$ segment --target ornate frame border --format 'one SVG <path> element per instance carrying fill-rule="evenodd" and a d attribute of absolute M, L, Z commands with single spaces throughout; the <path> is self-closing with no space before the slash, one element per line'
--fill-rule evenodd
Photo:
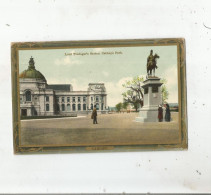
<path fill-rule="evenodd" d="M 89 152 L 107 152 L 132 151 L 167 150 L 183 150 L 188 148 L 188 142 L 187 135 L 188 137 L 187 126 L 187 100 L 186 77 L 186 71 L 185 48 L 185 40 L 182 38 L 166 38 L 164 39 L 145 39 L 123 40 L 105 40 L 83 41 L 64 41 L 42 42 L 17 42 L 11 44 L 11 61 L 12 93 L 13 124 L 13 138 L 14 152 L 15 154 L 38 153 L 58 153 Z M 90 47 L 119 47 L 146 46 L 161 46 L 164 45 L 177 45 L 178 61 L 178 72 L 179 105 L 179 113 L 181 136 L 181 142 L 178 144 L 162 144 L 140 145 L 132 145 L 118 146 L 114 145 L 106 146 L 65 146 L 39 147 L 41 146 L 33 147 L 25 147 L 20 145 L 20 117 L 19 94 L 18 96 L 19 88 L 19 79 L 18 77 L 19 73 L 19 69 L 18 65 L 19 61 L 18 52 L 19 50 L 42 49 L 66 48 L 73 47 L 77 48 Z"/>

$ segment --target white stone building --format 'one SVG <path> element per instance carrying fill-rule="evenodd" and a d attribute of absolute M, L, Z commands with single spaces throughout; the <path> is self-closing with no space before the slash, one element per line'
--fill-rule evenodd
<path fill-rule="evenodd" d="M 83 114 L 87 114 L 92 111 L 95 104 L 99 113 L 107 113 L 107 98 L 106 89 L 103 83 L 89 83 L 87 91 L 73 91 L 73 86 L 70 84 L 59 84 L 51 85 L 47 84 L 47 80 L 45 78 L 40 72 L 35 69 L 35 64 L 33 59 L 31 56 L 29 63 L 28 69 L 22 72 L 19 76 L 20 102 L 20 111 L 21 116 L 35 116 L 60 115 Z"/>

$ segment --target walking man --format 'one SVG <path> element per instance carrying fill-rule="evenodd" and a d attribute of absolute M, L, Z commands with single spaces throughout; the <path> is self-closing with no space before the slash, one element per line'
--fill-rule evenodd
<path fill-rule="evenodd" d="M 95 104 L 93 111 L 92 112 L 93 124 L 97 124 L 97 113 L 96 106 Z"/>

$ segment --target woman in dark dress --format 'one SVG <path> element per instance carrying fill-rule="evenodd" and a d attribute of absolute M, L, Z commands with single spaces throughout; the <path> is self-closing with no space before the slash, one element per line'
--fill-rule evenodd
<path fill-rule="evenodd" d="M 158 121 L 161 122 L 163 121 L 163 110 L 161 105 L 159 105 L 158 112 Z"/>
<path fill-rule="evenodd" d="M 165 120 L 166 122 L 170 122 L 171 118 L 170 107 L 169 109 L 169 104 L 166 104 L 166 109 L 165 116 Z"/>

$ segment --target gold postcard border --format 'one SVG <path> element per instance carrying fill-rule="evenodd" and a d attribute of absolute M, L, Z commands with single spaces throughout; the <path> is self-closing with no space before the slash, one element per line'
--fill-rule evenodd
<path fill-rule="evenodd" d="M 154 39 L 112 40 L 68 41 L 39 42 L 17 42 L 11 44 L 12 85 L 13 128 L 13 136 L 14 152 L 15 154 L 49 152 L 73 152 L 102 151 L 133 151 L 142 150 L 146 151 L 151 150 L 178 150 L 187 149 L 188 145 L 187 136 L 187 106 L 186 73 L 185 48 L 185 40 L 182 38 L 171 38 L 167 39 Z M 167 46 L 169 45 L 177 45 L 178 67 L 178 81 L 179 111 L 180 139 L 180 143 L 176 144 L 151 144 L 111 145 L 94 145 L 78 146 L 62 145 L 56 146 L 52 145 L 44 146 L 39 145 L 37 146 L 21 146 L 20 127 L 20 119 L 19 92 L 18 76 L 19 70 L 19 59 L 18 50 L 56 49 L 75 48 L 79 48 L 112 47 L 124 47 L 147 46 Z"/>

